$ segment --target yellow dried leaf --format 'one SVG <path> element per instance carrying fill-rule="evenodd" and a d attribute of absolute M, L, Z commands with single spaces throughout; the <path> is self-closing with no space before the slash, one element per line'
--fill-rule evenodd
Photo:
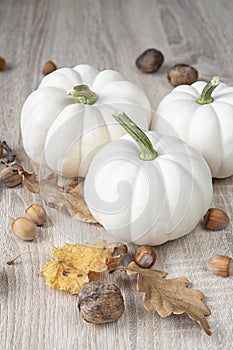
<path fill-rule="evenodd" d="M 188 287 L 190 283 L 186 278 L 182 277 L 166 279 L 167 274 L 166 272 L 149 269 L 141 268 L 132 261 L 126 268 L 127 275 L 138 274 L 137 279 L 137 290 L 144 293 L 143 306 L 149 311 L 156 310 L 161 317 L 166 317 L 172 314 L 178 314 L 187 313 L 190 318 L 197 321 L 208 335 L 211 335 L 210 329 L 205 317 L 211 314 L 209 309 L 202 301 L 204 295 L 199 291 Z"/>
<path fill-rule="evenodd" d="M 110 269 L 114 269 L 119 267 L 122 256 L 127 253 L 127 246 L 120 243 L 109 243 L 102 241 L 92 245 L 88 244 L 66 244 L 61 248 L 52 247 L 52 254 L 56 260 L 51 261 L 47 261 L 45 266 L 39 274 L 46 276 L 46 284 L 56 289 L 64 290 L 73 294 L 77 294 L 82 290 L 83 286 L 93 280 L 94 273 L 98 273 Z"/>

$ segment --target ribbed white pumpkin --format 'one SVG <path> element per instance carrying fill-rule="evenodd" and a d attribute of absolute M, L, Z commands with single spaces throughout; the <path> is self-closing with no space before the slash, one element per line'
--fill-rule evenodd
<path fill-rule="evenodd" d="M 66 177 L 85 176 L 91 160 L 100 147 L 110 140 L 118 138 L 124 134 L 124 130 L 117 124 L 112 115 L 116 110 L 123 109 L 144 129 L 148 130 L 151 116 L 149 101 L 141 88 L 125 79 L 120 73 L 112 70 L 99 71 L 90 65 L 79 65 L 73 68 L 61 68 L 44 77 L 38 89 L 27 98 L 22 109 L 21 126 L 24 148 L 29 157 L 36 162 L 45 161 L 52 170 Z M 94 101 L 85 100 L 85 91 L 81 93 L 73 88 L 83 84 L 89 88 L 89 92 L 94 95 Z"/>
<path fill-rule="evenodd" d="M 146 135 L 152 143 L 150 145 L 144 136 L 140 137 L 140 132 L 132 126 L 132 122 L 127 120 L 125 115 L 119 114 L 117 118 L 122 125 L 128 127 L 128 132 L 133 131 L 132 136 L 138 137 L 137 141 L 142 147 L 142 152 L 140 156 L 140 148 L 130 135 L 125 135 L 121 139 L 112 141 L 103 147 L 94 158 L 89 169 L 85 182 L 84 191 L 85 199 L 93 216 L 98 220 L 111 235 L 120 240 L 134 242 L 138 244 L 157 245 L 182 236 L 192 231 L 209 208 L 212 197 L 212 180 L 209 168 L 205 160 L 199 153 L 179 139 L 162 135 L 154 131 L 147 132 Z"/>
<path fill-rule="evenodd" d="M 218 87 L 219 79 L 215 77 L 212 80 L 212 92 L 210 87 L 207 102 L 202 100 L 200 105 L 197 101 L 206 85 L 203 81 L 196 82 L 190 86 L 186 85 L 178 86 L 170 93 L 163 98 L 159 105 L 154 119 L 152 122 L 151 130 L 156 130 L 164 134 L 179 137 L 197 150 L 207 161 L 211 170 L 212 176 L 218 178 L 224 178 L 233 175 L 233 87 L 226 87 L 228 85 L 221 83 Z"/>

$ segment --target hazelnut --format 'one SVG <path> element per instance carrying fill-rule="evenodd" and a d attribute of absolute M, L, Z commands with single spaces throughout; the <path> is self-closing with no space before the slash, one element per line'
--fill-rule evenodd
<path fill-rule="evenodd" d="M 26 218 L 22 217 L 19 217 L 13 221 L 11 228 L 12 226 L 12 231 L 21 239 L 25 241 L 35 240 L 37 229 L 35 224 Z"/>
<path fill-rule="evenodd" d="M 148 268 L 154 265 L 156 261 L 156 254 L 154 250 L 149 247 L 143 246 L 137 250 L 135 257 L 135 260 L 138 265 L 143 268 Z"/>
<path fill-rule="evenodd" d="M 117 320 L 123 313 L 125 309 L 124 305 L 124 301 L 120 289 L 116 285 L 108 283 L 96 282 L 92 282 L 84 286 L 78 296 L 78 307 L 82 317 L 86 321 L 90 323 L 100 324 L 109 323 Z"/>
<path fill-rule="evenodd" d="M 25 211 L 26 217 L 36 225 L 41 226 L 46 223 L 46 212 L 44 208 L 39 204 L 31 204 Z"/>
<path fill-rule="evenodd" d="M 228 224 L 230 220 L 226 213 L 222 210 L 218 208 L 210 208 L 204 217 L 204 226 L 206 229 L 213 230 L 217 230 L 224 229 Z"/>
<path fill-rule="evenodd" d="M 189 65 L 185 64 L 177 64 L 169 69 L 167 73 L 167 77 L 170 83 L 174 86 L 183 85 L 185 84 L 190 85 L 197 81 L 198 77 L 198 71 L 193 67 Z"/>
<path fill-rule="evenodd" d="M 56 70 L 57 68 L 57 66 L 50 60 L 45 62 L 43 67 L 42 70 L 42 74 L 45 75 L 46 75 Z"/>
<path fill-rule="evenodd" d="M 228 256 L 222 256 L 218 255 L 220 256 L 214 256 L 209 259 L 208 258 L 207 265 L 208 269 L 209 269 L 215 274 L 220 276 L 225 277 L 229 276 L 229 269 L 231 258 Z"/>
<path fill-rule="evenodd" d="M 136 65 L 138 69 L 144 73 L 153 73 L 157 71 L 162 65 L 164 61 L 164 57 L 162 53 L 158 50 L 151 48 L 152 49 L 148 49 L 139 56 L 136 61 Z"/>
<path fill-rule="evenodd" d="M 0 57 L 0 70 L 3 70 L 5 68 L 6 62 L 4 58 L 2 57 Z"/>
<path fill-rule="evenodd" d="M 25 170 L 18 164 L 14 164 L 10 166 L 8 166 L 1 171 L 0 176 L 0 181 L 6 186 L 10 188 L 16 187 L 18 185 L 22 183 L 22 177 L 21 173 Z"/>

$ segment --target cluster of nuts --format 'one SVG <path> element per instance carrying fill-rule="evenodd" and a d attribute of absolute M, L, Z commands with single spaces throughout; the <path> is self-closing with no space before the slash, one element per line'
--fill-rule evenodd
<path fill-rule="evenodd" d="M 78 296 L 78 308 L 83 319 L 89 323 L 100 324 L 109 323 L 115 321 L 120 318 L 123 313 L 125 309 L 124 304 L 124 300 L 120 290 L 115 284 L 99 282 L 91 282 L 85 286 L 81 291 Z M 142 268 L 148 268 L 153 266 L 156 260 L 156 254 L 152 248 L 145 246 L 141 246 L 137 251 L 135 256 L 135 260 L 138 265 Z"/>
<path fill-rule="evenodd" d="M 25 241 L 30 241 L 35 239 L 36 237 L 37 231 L 37 227 L 35 226 L 41 226 L 45 224 L 46 220 L 46 212 L 44 208 L 39 204 L 31 204 L 25 211 L 25 213 L 26 217 L 19 217 L 14 220 L 11 226 L 13 233 L 19 237 L 21 239 Z"/>
<path fill-rule="evenodd" d="M 42 69 L 42 74 L 45 75 L 46 75 L 52 72 L 57 69 L 57 67 L 55 63 L 50 60 L 49 60 L 45 62 Z M 4 69 L 6 65 L 6 62 L 4 58 L 0 56 L 0 71 Z"/>
<path fill-rule="evenodd" d="M 91 282 L 84 287 L 78 296 L 78 308 L 83 319 L 89 323 L 102 324 L 113 322 L 119 319 L 124 312 L 125 308 L 124 304 L 124 300 L 120 290 L 115 284 L 100 282 Z M 206 228 L 212 230 L 224 228 L 229 223 L 229 219 L 226 213 L 220 209 L 216 208 L 210 208 L 204 218 L 204 224 Z M 150 268 L 156 263 L 156 253 L 151 247 L 145 246 L 140 246 L 136 252 L 135 257 L 135 262 L 142 268 Z M 216 274 L 222 276 L 228 277 L 231 258 L 227 256 L 214 256 L 207 261 L 208 268 Z M 43 211 L 39 214 L 33 204 L 26 211 L 26 215 L 37 224 L 42 222 L 37 220 L 40 218 L 44 219 Z"/>
<path fill-rule="evenodd" d="M 204 217 L 203 223 L 205 228 L 209 230 L 220 230 L 226 228 L 230 221 L 228 215 L 222 210 L 218 208 L 210 208 Z M 217 255 L 208 259 L 207 264 L 208 269 L 212 271 L 215 274 L 220 276 L 225 277 L 229 276 L 231 268 L 231 257 L 222 255 Z"/>
<path fill-rule="evenodd" d="M 174 86 L 186 84 L 190 85 L 197 81 L 198 77 L 198 71 L 193 67 L 189 65 L 185 64 L 177 64 L 170 68 L 167 72 L 167 77 L 169 82 Z M 136 63 L 137 68 L 144 73 L 153 73 L 159 70 L 162 65 L 164 61 L 164 56 L 161 51 L 151 48 L 145 51 L 137 58 Z"/>

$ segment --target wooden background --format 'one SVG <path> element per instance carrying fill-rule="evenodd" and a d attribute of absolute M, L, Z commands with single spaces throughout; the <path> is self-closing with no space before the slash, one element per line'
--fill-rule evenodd
<path fill-rule="evenodd" d="M 130 80 L 138 83 L 144 88 L 154 109 L 163 96 L 172 89 L 166 78 L 166 71 L 171 65 L 182 62 L 194 65 L 205 80 L 218 73 L 224 81 L 230 83 L 233 76 L 233 0 L 127 0 L 52 0 L 0 0 L 0 56 L 6 57 L 7 67 L 0 74 L 0 139 L 8 141 L 14 148 L 22 164 L 32 170 L 32 166 L 23 150 L 19 124 L 22 105 L 27 95 L 37 87 L 42 77 L 41 68 L 45 60 L 53 59 L 60 66 L 73 66 L 79 63 L 89 63 L 101 69 L 110 68 L 118 70 Z M 51 218 L 45 228 L 41 229 L 35 242 L 22 242 L 11 233 L 10 225 L 14 218 L 23 214 L 26 205 L 43 200 L 21 188 L 7 189 L 0 187 L 0 301 L 1 307 L 0 330 L 0 349 L 54 349 L 58 350 L 85 349 L 217 349 L 231 350 L 233 340 L 233 283 L 232 276 L 226 279 L 212 275 L 205 267 L 205 261 L 214 254 L 232 255 L 233 242 L 232 223 L 222 232 L 206 232 L 199 226 L 190 235 L 156 248 L 158 259 L 157 268 L 169 272 L 169 277 L 183 275 L 207 296 L 205 300 L 213 313 L 208 319 L 213 333 L 210 338 L 202 331 L 197 323 L 182 315 L 161 319 L 156 312 L 146 313 L 141 304 L 142 295 L 136 292 L 134 279 L 116 274 L 110 278 L 121 288 L 125 299 L 126 311 L 119 321 L 105 326 L 97 326 L 84 323 L 77 312 L 76 297 L 52 289 L 45 285 L 43 277 L 36 274 L 44 265 L 46 256 L 25 256 L 13 266 L 6 266 L 5 261 L 22 251 L 50 253 L 50 244 L 60 246 L 66 242 L 94 242 L 98 239 L 109 239 L 104 230 L 78 222 L 48 210 Z M 157 74 L 145 75 L 140 73 L 135 66 L 135 58 L 148 47 L 158 47 L 165 55 L 166 62 Z M 220 181 L 214 181 L 215 194 L 212 205 L 226 210 L 233 222 L 233 177 Z M 130 256 L 135 252 L 135 246 L 130 244 Z"/>

